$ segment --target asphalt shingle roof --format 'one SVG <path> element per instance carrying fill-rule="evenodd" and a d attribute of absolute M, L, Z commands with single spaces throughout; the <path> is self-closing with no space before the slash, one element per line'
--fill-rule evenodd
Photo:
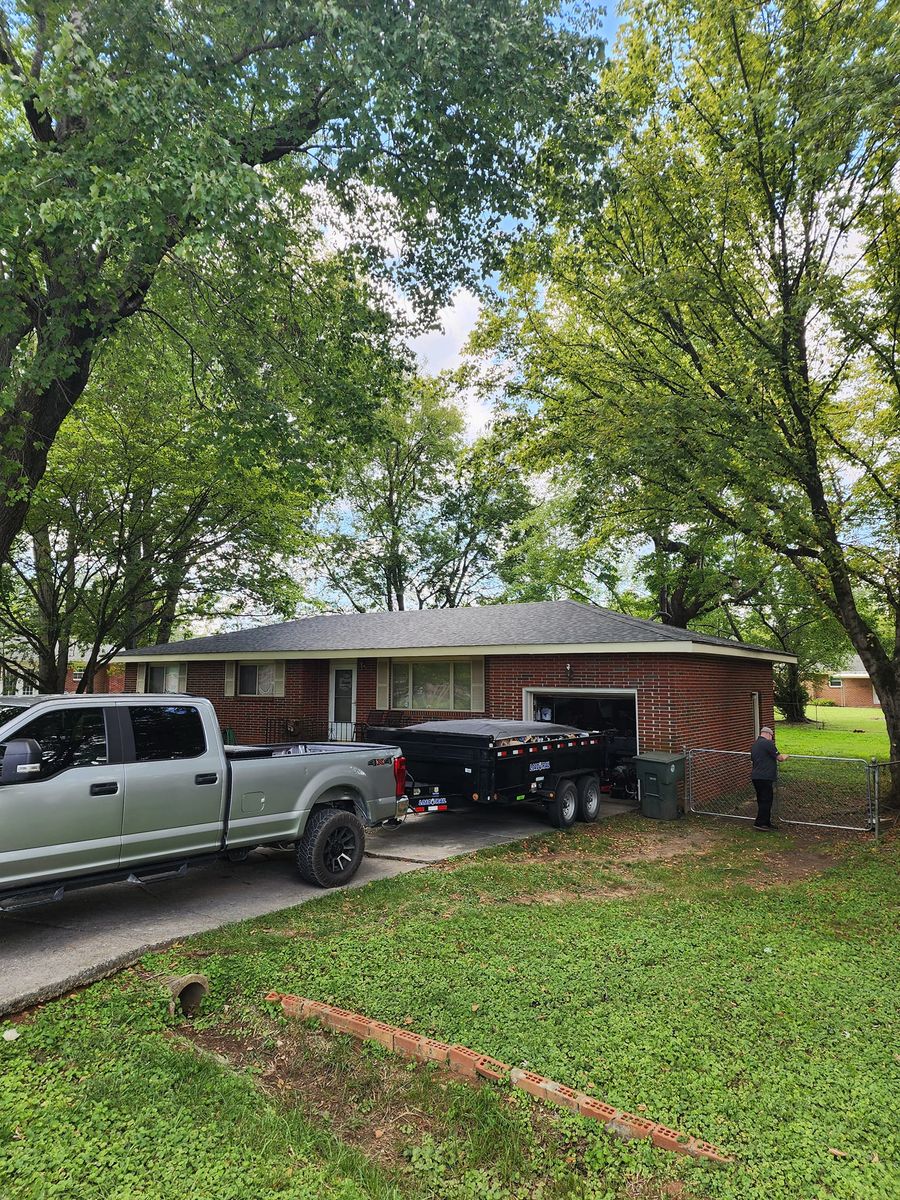
<path fill-rule="evenodd" d="M 126 656 L 193 655 L 319 652 L 376 651 L 466 647 L 507 647 L 542 645 L 684 643 L 771 653 L 767 648 L 710 636 L 616 613 L 601 607 L 565 600 L 476 607 L 312 616 L 288 622 L 127 651 Z"/>

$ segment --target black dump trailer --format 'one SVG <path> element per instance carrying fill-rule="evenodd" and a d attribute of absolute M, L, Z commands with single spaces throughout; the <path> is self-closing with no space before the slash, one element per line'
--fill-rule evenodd
<path fill-rule="evenodd" d="M 407 762 L 407 794 L 414 812 L 441 811 L 461 801 L 491 804 L 511 804 L 530 801 L 544 804 L 553 825 L 564 829 L 577 819 L 590 822 L 597 818 L 604 791 L 608 791 L 609 757 L 603 734 L 552 723 L 474 718 L 425 722 L 403 728 L 369 726 L 364 734 L 367 741 L 400 746 Z"/>

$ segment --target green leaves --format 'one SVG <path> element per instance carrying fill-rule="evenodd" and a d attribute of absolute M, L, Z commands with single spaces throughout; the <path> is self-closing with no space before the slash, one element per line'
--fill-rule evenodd
<path fill-rule="evenodd" d="M 706 529 L 773 553 L 801 574 L 805 587 L 841 624 L 871 674 L 887 712 L 900 712 L 900 529 L 897 524 L 898 420 L 896 200 L 900 47 L 895 6 L 864 2 L 826 11 L 805 3 L 762 7 L 654 1 L 635 5 L 622 36 L 622 59 L 609 70 L 622 125 L 605 162 L 610 186 L 596 203 L 574 213 L 558 202 L 549 245 L 524 247 L 508 264 L 512 300 L 492 336 L 522 366 L 516 395 L 539 409 L 531 444 L 533 455 L 569 484 L 574 476 L 597 534 L 618 528 L 637 546 L 667 530 L 688 543 Z M 889 632 L 869 618 L 872 604 L 883 613 Z M 557 177 L 551 173 L 545 191 L 552 204 Z M 900 747 L 900 724 L 893 725 L 892 742 Z"/>
<path fill-rule="evenodd" d="M 468 449 L 464 445 L 459 383 L 448 375 L 423 379 L 409 374 L 379 412 L 371 452 L 360 448 L 346 465 L 341 493 L 319 523 L 312 560 L 323 576 L 312 581 L 325 595 L 362 612 L 370 608 L 454 607 L 495 595 L 498 587 L 496 575 L 523 518 L 533 506 L 518 469 L 498 459 L 499 448 L 487 437 Z"/>
<path fill-rule="evenodd" d="M 457 284 L 478 274 L 478 259 L 498 263 L 498 218 L 529 207 L 525 168 L 549 125 L 560 123 L 573 94 L 581 94 L 589 79 L 590 57 L 549 0 L 455 0 L 439 5 L 264 0 L 232 7 L 181 0 L 155 7 L 136 0 L 100 0 L 82 12 L 16 4 L 0 20 L 0 402 L 0 445 L 7 451 L 0 480 L 0 555 L 7 553 L 62 420 L 84 390 L 94 355 L 118 326 L 141 309 L 162 265 L 176 256 L 267 254 L 270 271 L 305 243 L 315 223 L 307 201 L 314 190 L 354 216 L 353 246 L 366 268 L 409 292 L 419 313 L 432 316 Z M 382 200 L 382 221 L 370 225 L 365 199 Z"/>

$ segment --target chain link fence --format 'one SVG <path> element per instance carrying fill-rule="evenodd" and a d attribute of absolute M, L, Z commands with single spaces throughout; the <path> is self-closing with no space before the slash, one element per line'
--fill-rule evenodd
<path fill-rule="evenodd" d="M 773 810 L 774 821 L 789 824 L 805 824 L 837 829 L 877 832 L 879 773 L 892 768 L 900 772 L 900 764 L 874 764 L 863 759 L 800 755 L 793 755 L 780 765 Z M 750 754 L 745 752 L 693 748 L 686 751 L 686 789 L 688 811 L 746 821 L 755 819 L 757 808 L 755 794 L 750 777 Z"/>
<path fill-rule="evenodd" d="M 894 822 L 900 809 L 900 760 L 874 763 L 875 781 L 875 836 L 880 838 L 885 821 Z"/>

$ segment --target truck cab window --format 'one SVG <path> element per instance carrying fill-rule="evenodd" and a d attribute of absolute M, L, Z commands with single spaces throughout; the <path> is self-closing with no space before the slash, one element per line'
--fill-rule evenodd
<path fill-rule="evenodd" d="M 37 718 L 14 733 L 15 738 L 33 738 L 39 742 L 42 752 L 42 764 L 39 778 L 48 779 L 70 768 L 105 764 L 107 760 L 107 742 L 103 708 L 78 708 L 56 710 Z"/>
<path fill-rule="evenodd" d="M 181 705 L 129 706 L 128 711 L 130 715 L 135 745 L 135 762 L 145 762 L 193 758 L 206 752 L 206 741 L 201 717 L 197 708 Z"/>

